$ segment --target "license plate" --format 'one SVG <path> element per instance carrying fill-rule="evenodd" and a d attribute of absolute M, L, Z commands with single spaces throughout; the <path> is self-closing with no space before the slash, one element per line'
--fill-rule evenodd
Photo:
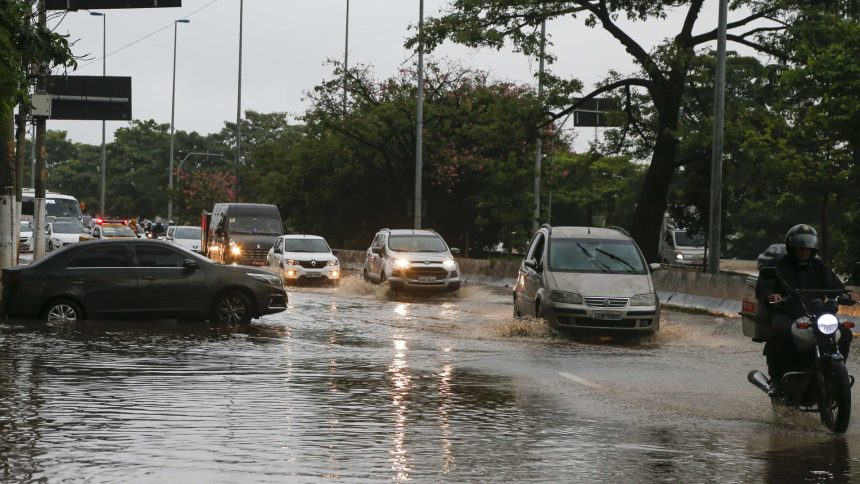
<path fill-rule="evenodd" d="M 596 320 L 621 320 L 621 313 L 616 311 L 593 311 L 593 318 Z"/>
<path fill-rule="evenodd" d="M 432 282 L 436 281 L 436 278 L 434 277 L 428 276 L 426 277 L 419 277 L 419 282 Z"/>
<path fill-rule="evenodd" d="M 251 261 L 251 265 L 254 266 L 264 266 L 266 265 L 266 261 Z"/>
<path fill-rule="evenodd" d="M 316 278 L 321 277 L 321 273 L 306 273 L 305 276 L 309 278 Z"/>

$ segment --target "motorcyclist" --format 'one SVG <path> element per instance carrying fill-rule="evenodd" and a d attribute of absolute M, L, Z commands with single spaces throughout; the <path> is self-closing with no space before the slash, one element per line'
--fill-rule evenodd
<path fill-rule="evenodd" d="M 783 375 L 793 369 L 793 365 L 800 357 L 792 339 L 791 328 L 794 321 L 805 314 L 800 301 L 793 298 L 785 299 L 791 293 L 778 279 L 765 277 L 760 273 L 757 284 L 756 293 L 758 303 L 769 307 L 771 333 L 765 345 L 764 351 L 767 361 L 772 388 L 777 392 Z M 845 290 L 844 284 L 817 256 L 819 244 L 816 230 L 809 225 L 802 224 L 793 226 L 785 236 L 786 255 L 774 263 L 780 277 L 790 288 L 812 290 L 833 290 L 833 294 L 827 294 L 827 298 L 834 298 Z M 850 330 L 840 326 L 839 352 L 847 359 L 850 346 L 853 336 Z M 814 295 L 801 295 L 804 302 L 822 298 L 822 294 Z M 851 297 L 856 301 L 860 300 L 856 293 L 851 292 Z"/>

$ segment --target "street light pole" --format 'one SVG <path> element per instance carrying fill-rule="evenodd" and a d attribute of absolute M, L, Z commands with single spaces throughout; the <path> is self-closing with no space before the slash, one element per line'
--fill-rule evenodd
<path fill-rule="evenodd" d="M 106 180 L 106 121 L 102 119 L 101 163 L 100 176 L 100 202 L 99 209 L 104 217 L 107 212 L 105 206 Z M 103 77 L 106 76 L 106 14 L 99 12 L 90 12 L 90 16 L 98 16 L 102 17 L 103 23 Z"/>
<path fill-rule="evenodd" d="M 710 227 L 708 249 L 708 273 L 715 274 L 720 272 L 721 208 L 722 174 L 723 141 L 724 129 L 725 83 L 726 55 L 727 7 L 728 0 L 719 0 L 719 18 L 716 69 L 715 88 L 713 145 L 712 152 L 711 179 Z"/>
<path fill-rule="evenodd" d="M 244 0 L 240 0 L 239 31 L 239 44 L 238 67 L 237 107 L 236 135 L 237 145 L 237 151 L 235 169 L 235 186 L 234 201 L 239 202 L 239 176 L 240 162 L 242 158 L 241 131 L 241 120 L 242 116 L 241 107 L 241 95 L 242 91 L 241 87 L 242 75 L 242 61 L 243 21 L 243 6 Z"/>
<path fill-rule="evenodd" d="M 345 48 L 344 50 L 343 79 L 343 114 L 346 118 L 347 108 L 347 84 L 348 62 L 349 36 L 349 26 L 350 4 L 350 0 L 346 0 Z"/>
<path fill-rule="evenodd" d="M 419 9 L 418 56 L 417 107 L 416 122 L 417 120 L 416 143 L 416 162 L 415 185 L 414 216 L 414 229 L 422 229 L 422 208 L 423 203 L 422 196 L 423 137 L 423 107 L 424 97 L 423 86 L 424 82 L 423 63 L 423 30 L 424 8 L 424 0 L 420 0 Z"/>
<path fill-rule="evenodd" d="M 172 91 L 171 104 L 170 143 L 169 166 L 169 182 L 167 219 L 169 224 L 172 218 L 173 202 L 173 175 L 174 153 L 174 141 L 175 129 L 174 125 L 175 103 L 176 58 L 178 23 L 189 23 L 189 19 L 179 19 L 174 21 L 174 38 L 173 61 L 173 72 Z"/>
<path fill-rule="evenodd" d="M 540 223 L 540 199 L 541 177 L 542 151 L 542 145 L 539 131 L 536 140 L 535 165 L 534 192 L 534 209 L 532 229 L 534 233 L 538 230 Z M 541 36 L 538 84 L 538 102 L 542 109 L 543 95 L 543 77 L 545 66 L 545 47 L 546 25 L 546 20 L 543 20 L 541 27 Z"/>

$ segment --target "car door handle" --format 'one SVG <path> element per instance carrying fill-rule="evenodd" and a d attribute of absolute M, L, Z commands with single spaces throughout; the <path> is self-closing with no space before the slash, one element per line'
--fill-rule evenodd
<path fill-rule="evenodd" d="M 143 275 L 142 274 L 141 279 L 146 280 L 155 280 L 155 276 L 151 275 Z"/>

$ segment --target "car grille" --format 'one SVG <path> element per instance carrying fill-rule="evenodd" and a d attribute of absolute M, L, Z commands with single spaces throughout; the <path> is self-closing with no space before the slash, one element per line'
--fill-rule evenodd
<path fill-rule="evenodd" d="M 577 317 L 559 317 L 559 322 L 563 324 L 597 328 L 635 328 L 637 321 L 634 319 L 610 320 L 599 320 L 591 318 Z"/>
<path fill-rule="evenodd" d="M 266 259 L 268 255 L 268 249 L 256 249 L 246 248 L 242 250 L 242 257 L 249 259 Z"/>
<path fill-rule="evenodd" d="M 585 302 L 588 307 L 599 307 L 622 308 L 627 306 L 629 298 L 615 297 L 586 297 Z"/>
<path fill-rule="evenodd" d="M 296 261 L 300 266 L 304 268 L 317 269 L 321 269 L 325 267 L 328 261 L 313 260 L 315 261 Z"/>
<path fill-rule="evenodd" d="M 424 277 L 433 277 L 438 280 L 441 279 L 445 280 L 448 276 L 448 272 L 446 269 L 439 267 L 414 267 L 405 271 L 405 276 L 409 279 L 418 279 Z"/>

